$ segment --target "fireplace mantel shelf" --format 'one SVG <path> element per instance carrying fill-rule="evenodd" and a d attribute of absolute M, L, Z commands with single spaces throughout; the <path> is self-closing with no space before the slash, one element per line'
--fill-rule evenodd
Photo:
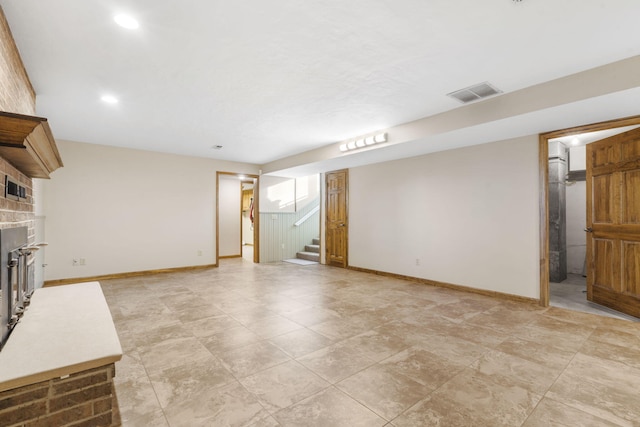
<path fill-rule="evenodd" d="M 115 327 L 107 304 L 98 281 L 47 288 L 37 289 L 32 297 L 30 305 L 14 330 L 0 353 L 0 392 L 52 379 L 103 366 L 121 360 L 122 351 Z"/>
<path fill-rule="evenodd" d="M 63 166 L 54 138 L 46 118 L 19 114 L 0 111 L 0 156 L 6 160 L 27 176 L 31 178 L 50 178 L 50 173 Z"/>

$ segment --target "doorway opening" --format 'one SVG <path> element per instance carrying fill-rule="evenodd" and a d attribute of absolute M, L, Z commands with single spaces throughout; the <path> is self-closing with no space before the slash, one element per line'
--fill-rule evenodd
<path fill-rule="evenodd" d="M 593 286 L 594 280 L 587 282 L 588 275 L 593 279 L 601 267 L 591 256 L 587 257 L 587 224 L 592 219 L 587 220 L 586 146 L 610 137 L 627 132 L 640 126 L 640 116 L 556 131 L 540 135 L 540 203 L 541 209 L 540 244 L 541 250 L 540 291 L 540 302 L 544 307 L 549 305 L 633 320 L 637 319 L 587 300 L 587 283 Z"/>
<path fill-rule="evenodd" d="M 254 248 L 254 225 L 255 221 L 254 202 L 254 185 L 253 180 L 246 180 L 241 182 L 242 206 L 241 210 L 242 214 L 241 223 L 241 254 L 243 259 L 253 262 Z"/>
<path fill-rule="evenodd" d="M 220 265 L 220 259 L 235 258 L 244 259 L 250 262 L 259 263 L 259 209 L 258 205 L 259 183 L 258 175 L 245 174 L 228 172 L 217 172 L 216 177 L 216 266 Z"/>

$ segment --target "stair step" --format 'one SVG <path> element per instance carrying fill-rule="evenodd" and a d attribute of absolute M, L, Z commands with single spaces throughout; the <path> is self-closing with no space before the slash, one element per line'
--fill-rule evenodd
<path fill-rule="evenodd" d="M 312 240 L 312 244 L 315 245 L 320 245 L 320 239 L 318 238 L 313 238 Z"/>
<path fill-rule="evenodd" d="M 298 252 L 296 256 L 297 258 L 306 260 L 319 262 L 320 257 L 319 253 L 309 252 L 304 251 L 302 252 Z"/>
<path fill-rule="evenodd" d="M 320 247 L 320 246 L 316 244 L 311 244 L 313 245 L 305 245 L 305 251 L 308 252 L 319 253 Z"/>

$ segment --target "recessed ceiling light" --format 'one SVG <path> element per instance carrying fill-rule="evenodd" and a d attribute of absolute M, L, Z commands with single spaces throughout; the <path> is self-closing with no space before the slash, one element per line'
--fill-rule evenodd
<path fill-rule="evenodd" d="M 139 28 L 139 22 L 134 18 L 129 15 L 124 14 L 120 14 L 115 16 L 114 17 L 114 21 L 120 26 L 127 29 L 135 29 Z"/>
<path fill-rule="evenodd" d="M 116 104 L 118 103 L 118 99 L 115 97 L 111 95 L 103 95 L 101 98 L 102 101 L 109 104 Z"/>

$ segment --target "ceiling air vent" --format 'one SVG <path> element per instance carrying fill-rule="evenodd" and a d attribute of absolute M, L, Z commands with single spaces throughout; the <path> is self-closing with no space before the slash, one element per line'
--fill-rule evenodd
<path fill-rule="evenodd" d="M 489 83 L 485 82 L 470 87 L 453 92 L 448 94 L 448 96 L 452 97 L 463 103 L 467 103 L 493 96 L 502 93 L 502 91 L 496 88 Z"/>

